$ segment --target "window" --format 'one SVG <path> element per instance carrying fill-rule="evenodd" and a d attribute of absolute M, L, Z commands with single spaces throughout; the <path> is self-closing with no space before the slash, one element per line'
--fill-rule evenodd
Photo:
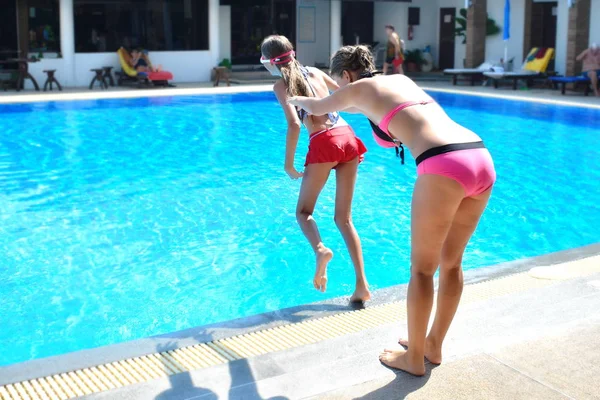
<path fill-rule="evenodd" d="M 29 52 L 34 53 L 54 52 L 59 54 L 60 50 L 60 27 L 59 4 L 59 0 L 27 0 L 28 22 Z"/>
<path fill-rule="evenodd" d="M 288 0 L 221 0 L 220 5 L 231 5 L 231 48 L 233 64 L 256 64 L 260 55 L 260 44 L 265 37 L 271 34 L 278 34 L 286 36 L 291 42 L 295 43 L 296 25 L 296 2 Z"/>
<path fill-rule="evenodd" d="M 167 51 L 208 50 L 208 0 L 127 0 L 123 1 L 109 0 L 74 0 L 76 52 L 113 52 L 122 46 L 127 48 L 142 47 L 150 51 Z"/>

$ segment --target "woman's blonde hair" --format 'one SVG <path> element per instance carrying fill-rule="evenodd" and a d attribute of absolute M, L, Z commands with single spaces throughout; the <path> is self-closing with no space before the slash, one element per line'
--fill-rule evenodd
<path fill-rule="evenodd" d="M 290 57 L 289 62 L 277 65 L 281 73 L 282 78 L 286 85 L 287 92 L 289 96 L 303 96 L 310 97 L 309 89 L 300 69 L 301 65 L 294 57 Z M 276 35 L 271 35 L 264 39 L 261 45 L 261 52 L 264 57 L 270 59 L 289 52 L 293 50 L 293 46 L 289 40 L 284 36 Z"/>
<path fill-rule="evenodd" d="M 331 59 L 330 74 L 332 76 L 342 76 L 343 71 L 357 72 L 359 75 L 367 72 L 372 72 L 376 69 L 372 53 L 368 47 L 364 45 L 356 45 L 354 46 L 345 46 L 338 50 Z"/>

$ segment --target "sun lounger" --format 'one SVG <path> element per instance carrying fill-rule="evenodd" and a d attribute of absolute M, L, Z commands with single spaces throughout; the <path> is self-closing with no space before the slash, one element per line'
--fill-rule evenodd
<path fill-rule="evenodd" d="M 493 80 L 494 87 L 498 88 L 500 82 L 504 80 L 512 80 L 513 91 L 517 89 L 517 80 L 526 80 L 528 87 L 535 78 L 546 78 L 545 73 L 549 63 L 554 55 L 554 48 L 546 48 L 543 57 L 537 58 L 538 52 L 545 49 L 533 48 L 528 55 L 520 71 L 512 72 L 484 72 L 484 76 Z"/>
<path fill-rule="evenodd" d="M 151 83 L 157 86 L 167 86 L 169 85 L 168 81 L 173 80 L 173 76 L 171 72 L 166 71 L 150 72 L 139 72 L 131 66 L 129 53 L 122 46 L 117 52 L 122 70 L 121 72 L 117 72 L 119 86 L 129 83 L 134 83 L 138 84 Z"/>
<path fill-rule="evenodd" d="M 591 81 L 588 76 L 580 75 L 578 76 L 566 76 L 550 77 L 549 79 L 555 86 L 560 85 L 561 89 L 561 94 L 565 95 L 566 89 L 566 85 L 570 83 L 576 84 L 585 84 L 584 96 L 588 96 L 592 89 L 591 86 Z"/>
<path fill-rule="evenodd" d="M 484 76 L 483 73 L 486 72 L 490 72 L 494 71 L 494 66 L 490 63 L 482 63 L 479 67 L 475 68 L 449 69 L 444 69 L 444 75 L 452 75 L 452 84 L 456 85 L 459 77 L 466 77 L 470 82 L 472 87 L 476 83 L 474 82 L 482 80 Z"/>

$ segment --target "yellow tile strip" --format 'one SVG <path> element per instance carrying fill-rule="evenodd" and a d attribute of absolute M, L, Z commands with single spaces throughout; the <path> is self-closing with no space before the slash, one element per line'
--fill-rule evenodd
<path fill-rule="evenodd" d="M 244 358 L 248 358 L 319 342 L 383 325 L 397 323 L 406 319 L 406 300 L 400 301 L 282 326 L 164 352 L 151 354 L 41 378 L 0 386 L 0 400 L 70 399 L 180 373 L 209 367 Z M 556 279 L 569 279 L 600 272 L 600 256 L 550 267 L 546 270 L 535 268 L 530 271 L 465 286 L 461 304 L 473 303 L 528 290 L 552 285 Z"/>

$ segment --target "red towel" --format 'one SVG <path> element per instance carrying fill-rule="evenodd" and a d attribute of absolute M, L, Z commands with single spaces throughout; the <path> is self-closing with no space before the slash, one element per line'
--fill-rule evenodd
<path fill-rule="evenodd" d="M 173 76 L 171 72 L 165 71 L 162 71 L 158 72 L 150 72 L 148 75 L 148 79 L 152 81 L 164 81 L 173 80 Z"/>
<path fill-rule="evenodd" d="M 548 49 L 546 48 L 540 48 L 536 54 L 535 58 L 537 59 L 541 59 L 544 58 L 546 53 Z"/>

